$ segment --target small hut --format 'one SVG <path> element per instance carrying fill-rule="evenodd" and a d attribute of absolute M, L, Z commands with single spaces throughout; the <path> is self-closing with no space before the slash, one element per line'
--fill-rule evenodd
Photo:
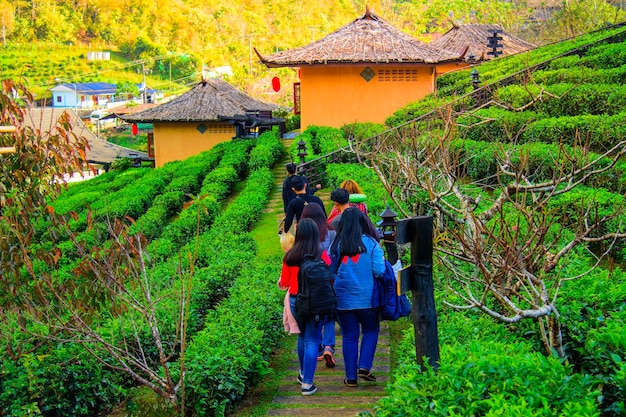
<path fill-rule="evenodd" d="M 164 104 L 140 112 L 120 116 L 124 120 L 131 123 L 153 123 L 153 136 L 149 138 L 149 154 L 154 155 L 157 168 L 171 161 L 181 160 L 212 148 L 217 144 L 239 136 L 246 136 L 258 133 L 258 129 L 268 125 L 284 123 L 284 119 L 272 119 L 271 114 L 278 106 L 257 100 L 245 94 L 221 79 L 208 79 L 200 82 L 187 92 Z"/>
<path fill-rule="evenodd" d="M 461 56 L 462 60 L 456 62 L 440 65 L 436 71 L 440 74 L 456 69 L 466 67 L 471 64 L 493 59 L 495 56 L 489 53 L 493 51 L 488 45 L 488 39 L 492 37 L 495 32 L 503 39 L 497 42 L 503 46 L 498 49 L 502 56 L 512 55 L 534 49 L 535 45 L 532 44 L 505 32 L 501 26 L 496 24 L 472 24 L 460 25 L 453 23 L 453 28 L 429 44 L 432 48 L 449 50 L 455 52 Z"/>
<path fill-rule="evenodd" d="M 255 50 L 262 63 L 270 68 L 281 67 L 300 67 L 300 82 L 294 86 L 295 107 L 301 110 L 301 129 L 311 125 L 322 125 L 338 127 L 353 122 L 382 122 L 396 110 L 433 92 L 435 87 L 436 67 L 442 63 L 456 62 L 462 59 L 460 53 L 441 48 L 434 48 L 400 31 L 366 8 L 365 14 L 318 41 L 296 49 L 264 56 Z"/>
<path fill-rule="evenodd" d="M 140 165 L 142 161 L 153 162 L 147 153 L 120 146 L 99 138 L 89 129 L 85 125 L 77 114 L 73 109 L 59 109 L 51 107 L 43 108 L 30 108 L 24 118 L 24 124 L 40 131 L 42 135 L 54 134 L 62 115 L 67 114 L 72 127 L 72 134 L 78 137 L 83 137 L 87 139 L 89 147 L 86 151 L 87 162 L 91 164 L 98 171 L 107 171 L 113 161 L 119 158 L 132 158 L 136 164 Z M 89 170 L 85 170 L 82 175 L 87 177 L 92 175 Z M 75 178 L 80 177 L 79 173 L 67 174 Z"/>

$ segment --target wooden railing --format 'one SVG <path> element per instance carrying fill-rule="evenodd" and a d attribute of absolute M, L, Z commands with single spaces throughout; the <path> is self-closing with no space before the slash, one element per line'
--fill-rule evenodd
<path fill-rule="evenodd" d="M 298 172 L 306 177 L 310 184 L 323 183 L 327 164 L 341 162 L 360 162 L 353 149 L 357 147 L 361 149 L 367 149 L 390 140 L 402 140 L 407 137 L 416 137 L 445 122 L 443 118 L 450 115 L 442 108 L 438 108 L 379 134 L 363 139 L 349 138 L 349 146 L 308 161 L 299 165 Z M 598 44 L 620 42 L 626 39 L 626 31 L 623 31 L 573 49 L 564 53 L 518 71 L 506 77 L 485 85 L 450 102 L 446 107 L 451 109 L 457 115 L 488 105 L 491 101 L 494 91 L 501 87 L 513 84 L 519 84 L 527 81 L 533 72 L 547 68 L 552 61 L 566 56 L 577 55 L 581 56 L 590 48 Z M 611 28 L 618 28 L 626 26 L 626 22 L 611 26 Z"/>

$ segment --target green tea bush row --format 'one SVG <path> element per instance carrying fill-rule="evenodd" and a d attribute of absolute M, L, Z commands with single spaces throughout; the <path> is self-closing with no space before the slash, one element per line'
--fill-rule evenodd
<path fill-rule="evenodd" d="M 553 117 L 535 121 L 529 125 L 522 135 L 522 141 L 527 142 L 562 143 L 573 145 L 576 140 L 581 146 L 585 146 L 596 152 L 603 152 L 612 147 L 626 136 L 626 112 L 614 115 L 588 115 Z"/>
<path fill-rule="evenodd" d="M 282 155 L 283 150 L 279 132 L 275 131 L 269 131 L 260 135 L 260 136 L 257 140 L 257 144 L 250 154 L 249 169 L 252 171 L 265 167 L 273 167 L 278 162 Z"/>
<path fill-rule="evenodd" d="M 626 100 L 626 86 L 611 84 L 587 84 L 578 85 L 569 83 L 553 84 L 542 87 L 535 85 L 510 85 L 497 90 L 495 99 L 502 104 L 518 109 L 531 104 L 534 98 L 541 94 L 542 99 L 534 102 L 531 109 L 545 114 L 549 117 L 559 117 L 564 116 L 616 114 L 623 111 Z"/>
<path fill-rule="evenodd" d="M 564 345 L 570 357 L 570 361 L 577 372 L 591 374 L 602 381 L 602 410 L 609 415 L 623 415 L 626 411 L 626 404 L 624 400 L 626 392 L 626 330 L 626 273 L 622 268 L 606 269 L 593 269 L 578 279 L 563 282 L 560 299 L 560 313 L 564 331 Z M 590 270 L 589 261 L 586 256 L 579 256 L 564 265 L 564 276 L 579 276 L 581 272 Z"/>
<path fill-rule="evenodd" d="M 586 212 L 589 212 L 589 221 L 593 223 L 596 220 L 600 221 L 602 219 L 624 211 L 623 210 L 626 205 L 626 201 L 623 194 L 613 193 L 602 188 L 591 188 L 584 186 L 579 186 L 569 192 L 558 196 L 550 200 L 548 207 L 553 210 L 561 214 L 566 213 L 565 217 L 570 222 L 562 225 L 571 229 L 577 229 L 584 220 Z M 612 220 L 604 223 L 602 227 L 597 228 L 591 237 L 598 237 L 611 232 L 622 230 L 626 228 L 623 223 L 623 216 L 618 216 Z M 618 240 L 613 247 L 613 254 L 626 246 L 625 240 Z"/>
<path fill-rule="evenodd" d="M 426 114 L 435 109 L 445 105 L 451 100 L 449 96 L 439 97 L 444 94 L 444 92 L 440 92 L 438 87 L 437 96 L 431 94 L 423 99 L 407 105 L 402 108 L 395 111 L 393 115 L 389 117 L 385 120 L 385 125 L 393 127 L 393 126 L 397 126 Z M 468 75 L 469 72 L 455 72 L 454 75 L 456 76 L 460 73 L 464 76 Z M 449 81 L 454 81 L 455 77 L 451 76 L 451 80 L 445 79 Z M 441 82 L 445 84 L 446 80 Z"/>
<path fill-rule="evenodd" d="M 110 171 L 89 180 L 75 183 L 69 184 L 67 190 L 63 191 L 54 202 L 54 204 L 60 204 L 65 199 L 84 192 L 100 192 L 105 194 L 114 192 L 137 180 L 150 172 L 150 170 L 137 168 L 135 169 L 129 169 L 125 171 Z M 60 212 L 66 212 L 60 209 L 56 210 Z"/>
<path fill-rule="evenodd" d="M 279 317 L 282 313 L 280 292 L 276 287 L 274 278 L 279 272 L 280 260 L 255 261 L 253 247 L 239 245 L 239 240 L 243 238 L 252 243 L 252 237 L 247 233 L 261 214 L 268 201 L 274 179 L 269 168 L 262 168 L 250 174 L 245 188 L 214 223 L 206 238 L 207 242 L 223 241 L 231 244 L 232 252 L 219 251 L 224 259 L 237 258 L 248 267 L 241 268 L 239 273 L 221 277 L 226 281 L 220 287 L 228 288 L 227 281 L 233 282 L 228 296 L 216 310 L 205 309 L 217 295 L 203 286 L 196 294 L 192 311 L 193 324 L 206 315 L 205 328 L 195 335 L 189 345 L 186 356 L 187 378 L 187 402 L 198 415 L 222 415 L 236 401 L 241 399 L 248 385 L 266 373 L 268 368 L 267 361 L 274 342 L 282 333 Z M 197 263 L 200 268 L 210 268 L 208 258 L 215 249 L 209 244 L 204 251 L 202 242 Z M 205 280 L 206 286 L 211 287 L 211 281 Z"/>
<path fill-rule="evenodd" d="M 626 52 L 623 43 L 602 43 L 604 44 L 597 45 L 589 49 L 581 59 L 581 64 L 591 68 L 595 68 L 604 69 L 620 67 L 626 62 Z"/>
<path fill-rule="evenodd" d="M 519 132 L 524 132 L 531 123 L 537 120 L 544 118 L 544 114 L 533 111 L 517 112 L 510 111 L 495 107 L 491 107 L 486 109 L 482 109 L 475 112 L 458 117 L 457 122 L 458 136 L 467 140 L 482 141 L 504 142 L 505 143 L 513 141 L 519 142 Z"/>
<path fill-rule="evenodd" d="M 111 194 L 105 195 L 98 201 L 91 205 L 96 219 L 103 221 L 109 218 L 121 218 L 128 216 L 134 219 L 138 219 L 151 205 L 156 195 L 160 194 L 172 179 L 172 173 L 161 169 L 151 170 L 140 179 L 134 182 L 132 186 L 127 186 Z"/>
<path fill-rule="evenodd" d="M 536 180 L 548 180 L 557 172 L 557 167 L 562 166 L 566 171 L 572 167 L 569 158 L 574 154 L 574 149 L 565 145 L 562 152 L 558 145 L 539 143 L 530 143 L 517 146 L 490 142 L 467 140 L 457 140 L 452 143 L 452 148 L 458 153 L 460 164 L 459 170 L 462 175 L 467 175 L 473 179 L 487 185 L 496 185 L 498 181 L 498 160 L 502 159 L 502 151 L 509 152 L 511 156 L 511 162 L 518 167 L 523 156 L 527 164 L 526 171 L 529 176 Z M 626 187 L 626 162 L 618 162 L 614 167 L 589 179 L 585 185 L 596 187 L 604 187 L 614 192 L 622 192 Z M 608 166 L 609 160 L 604 158 L 598 166 Z M 596 154 L 590 154 L 589 157 L 592 161 L 600 156 Z"/>
<path fill-rule="evenodd" d="M 579 84 L 585 82 L 593 84 L 623 84 L 623 80 L 626 79 L 626 65 L 600 70 L 593 70 L 582 67 L 576 67 L 562 68 L 551 70 L 539 71 L 533 74 L 533 80 L 538 83 L 543 84 L 553 84 L 566 83 Z M 575 54 L 574 57 L 578 58 Z"/>
<path fill-rule="evenodd" d="M 116 406 L 126 393 L 123 387 L 126 383 L 124 376 L 107 368 L 77 345 L 67 344 L 63 345 L 48 345 L 41 348 L 35 353 L 23 354 L 18 361 L 13 361 L 5 355 L 0 360 L 1 381 L 0 386 L 0 414 L 8 416 L 62 415 L 67 416 L 82 416 L 97 415 Z"/>
<path fill-rule="evenodd" d="M 223 148 L 223 155 L 218 166 L 206 175 L 203 181 L 199 197 L 191 206 L 180 212 L 178 218 L 166 225 L 157 241 L 152 242 L 150 246 L 153 256 L 164 257 L 166 258 L 186 244 L 189 239 L 197 233 L 201 234 L 208 230 L 221 209 L 221 203 L 230 193 L 234 186 L 247 171 L 248 152 L 254 143 L 250 141 L 231 141 Z"/>
<path fill-rule="evenodd" d="M 460 416 L 482 415 L 487 416 L 505 415 L 544 416 L 567 416 L 576 415 L 599 416 L 597 400 L 599 393 L 597 389 L 597 380 L 588 376 L 572 373 L 571 367 L 561 364 L 557 358 L 543 356 L 523 344 L 507 344 L 495 341 L 487 343 L 481 342 L 457 343 L 441 346 L 441 362 L 436 374 L 431 370 L 422 373 L 417 364 L 406 364 L 395 374 L 396 380 L 389 388 L 389 395 L 378 402 L 375 413 L 376 417 L 421 415 Z"/>
<path fill-rule="evenodd" d="M 549 117 L 543 113 L 533 111 L 513 112 L 493 107 L 487 109 L 483 109 L 457 119 L 459 136 L 470 140 L 485 141 L 525 143 L 529 142 L 560 143 L 573 146 L 577 141 L 579 146 L 585 146 L 594 151 L 603 152 L 612 147 L 626 136 L 626 114 L 622 112 L 614 115 L 588 115 Z"/>
<path fill-rule="evenodd" d="M 232 409 L 233 405 L 242 399 L 247 387 L 257 382 L 270 371 L 268 361 L 273 348 L 284 332 L 282 326 L 282 302 L 284 293 L 278 290 L 275 279 L 280 273 L 281 260 L 279 256 L 266 259 L 251 259 L 231 287 L 229 297 L 217 308 L 209 312 L 206 318 L 206 328 L 196 334 L 188 346 L 186 354 L 186 403 L 195 415 L 212 416 L 223 416 Z M 252 236 L 246 235 L 251 240 Z"/>
<path fill-rule="evenodd" d="M 386 416 L 439 415 L 443 416 L 496 415 L 557 416 L 580 415 L 599 416 L 597 380 L 589 376 L 574 373 L 571 366 L 561 363 L 557 357 L 547 357 L 533 350 L 533 346 L 518 338 L 503 325 L 477 313 L 467 312 L 461 313 L 443 310 L 439 315 L 438 323 L 440 338 L 440 365 L 436 374 L 430 369 L 422 373 L 416 362 L 413 328 L 407 329 L 400 351 L 400 365 L 395 374 L 395 380 L 388 388 L 389 396 L 380 400 L 375 408 L 375 416 Z"/>
<path fill-rule="evenodd" d="M 293 161 L 299 161 L 298 152 L 298 142 L 303 140 L 306 144 L 307 155 L 305 158 L 307 161 L 335 151 L 347 145 L 347 141 L 342 133 L 338 128 L 315 126 L 309 126 L 297 139 L 292 142 L 289 151 Z"/>

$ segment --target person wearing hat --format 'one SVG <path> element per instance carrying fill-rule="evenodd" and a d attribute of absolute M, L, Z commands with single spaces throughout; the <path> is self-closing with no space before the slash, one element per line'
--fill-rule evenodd
<path fill-rule="evenodd" d="M 288 174 L 283 183 L 282 191 L 282 195 L 284 208 L 284 213 L 288 212 L 287 211 L 287 207 L 290 201 L 294 199 L 296 195 L 292 188 L 293 187 L 291 182 L 294 176 L 296 176 L 297 165 L 291 161 L 285 165 Z M 314 187 L 310 187 L 305 177 L 301 176 L 303 177 L 305 182 L 305 189 L 307 194 L 314 194 L 317 190 L 321 189 L 321 185 L 319 183 Z"/>
<path fill-rule="evenodd" d="M 295 195 L 295 197 L 289 203 L 286 208 L 286 212 L 284 226 L 284 230 L 289 231 L 295 219 L 296 224 L 299 221 L 302 211 L 306 205 L 312 203 L 319 204 L 323 211 L 326 217 L 326 213 L 324 204 L 320 198 L 312 194 L 307 194 L 306 189 L 306 183 L 304 177 L 297 175 L 293 175 L 291 181 L 292 189 Z"/>
<path fill-rule="evenodd" d="M 341 219 L 342 214 L 347 208 L 351 207 L 350 198 L 350 193 L 345 189 L 339 188 L 332 191 L 330 197 L 334 204 L 331 214 L 328 218 L 328 223 L 333 229 L 338 230 L 338 226 Z M 375 239 L 379 240 L 379 233 L 367 215 L 361 211 L 361 225 L 363 232 Z"/>

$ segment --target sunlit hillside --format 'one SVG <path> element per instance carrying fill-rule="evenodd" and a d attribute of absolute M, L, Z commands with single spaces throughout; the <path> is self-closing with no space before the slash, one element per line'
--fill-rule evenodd
<path fill-rule="evenodd" d="M 258 98 L 286 105 L 292 98 L 288 87 L 273 93 L 269 79 L 279 75 L 285 88 L 298 76 L 294 69 L 269 70 L 260 64 L 254 49 L 265 55 L 275 52 L 302 46 L 325 36 L 362 15 L 367 7 L 396 27 L 417 38 L 427 41 L 437 34 L 449 30 L 453 23 L 499 23 L 509 32 L 519 35 L 537 44 L 577 35 L 608 23 L 624 20 L 624 15 L 620 8 L 601 1 L 583 0 L 567 3 L 567 10 L 546 6 L 531 8 L 523 3 L 497 0 L 474 1 L 456 0 L 413 1 L 391 0 L 252 0 L 240 1 L 214 0 L 207 2 L 184 0 L 175 2 L 157 1 L 87 0 L 77 2 L 55 0 L 44 2 L 13 0 L 0 0 L 0 78 L 25 78 L 39 98 L 49 97 L 48 89 L 59 81 L 80 82 L 98 81 L 109 82 L 131 81 L 139 84 L 145 76 L 150 86 L 167 92 L 179 89 L 200 79 L 203 68 L 210 70 L 227 67 L 232 74 L 228 80 Z M 88 53 L 109 52 L 111 60 L 87 61 Z"/>

